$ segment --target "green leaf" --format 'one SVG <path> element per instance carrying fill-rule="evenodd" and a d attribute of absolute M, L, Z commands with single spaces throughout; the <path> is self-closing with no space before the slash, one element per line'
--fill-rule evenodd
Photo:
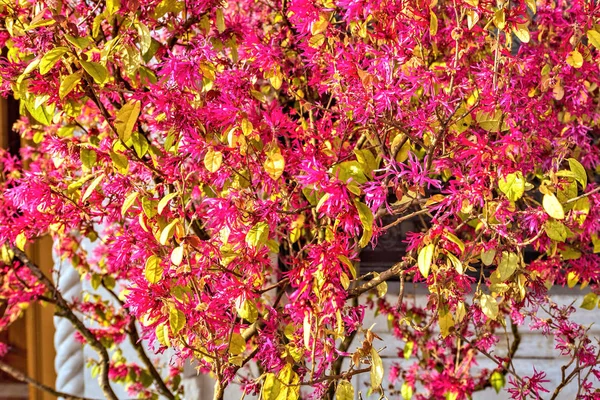
<path fill-rule="evenodd" d="M 383 381 L 384 371 L 382 360 L 380 356 L 374 348 L 371 348 L 371 367 L 370 374 L 371 386 L 373 390 L 377 390 L 381 385 Z"/>
<path fill-rule="evenodd" d="M 91 62 L 80 60 L 80 64 L 89 75 L 93 78 L 95 82 L 101 85 L 105 83 L 108 77 L 108 70 L 101 64 L 95 62 Z"/>
<path fill-rule="evenodd" d="M 40 62 L 39 67 L 40 74 L 44 75 L 51 70 L 54 66 L 60 59 L 69 49 L 65 47 L 57 47 L 47 52 L 42 58 Z"/>
<path fill-rule="evenodd" d="M 525 180 L 521 172 L 517 170 L 517 172 L 509 174 L 506 177 L 499 179 L 498 184 L 501 191 L 506 195 L 508 199 L 512 201 L 516 201 L 521 198 L 524 193 L 525 189 Z"/>
<path fill-rule="evenodd" d="M 559 221 L 547 220 L 544 225 L 544 229 L 546 233 L 549 238 L 558 242 L 565 242 L 568 235 L 567 230 L 564 224 Z"/>
<path fill-rule="evenodd" d="M 564 219 L 565 217 L 564 211 L 563 207 L 559 201 L 556 196 L 550 193 L 546 193 L 543 198 L 543 207 L 546 212 L 552 217 L 556 219 Z"/>
<path fill-rule="evenodd" d="M 518 267 L 519 259 L 517 253 L 507 252 L 502 252 L 502 257 L 500 262 L 498 266 L 499 277 L 501 282 L 508 280 L 514 273 Z"/>
<path fill-rule="evenodd" d="M 244 319 L 253 324 L 258 318 L 258 310 L 256 306 L 253 301 L 246 299 L 238 309 L 237 312 L 240 318 Z"/>
<path fill-rule="evenodd" d="M 594 293 L 589 292 L 591 293 L 586 294 L 580 307 L 584 309 L 591 310 L 595 308 L 598 303 L 598 296 Z"/>
<path fill-rule="evenodd" d="M 267 223 L 261 221 L 256 224 L 250 229 L 246 235 L 245 240 L 247 244 L 255 248 L 266 243 L 268 239 L 269 235 L 269 227 Z"/>
<path fill-rule="evenodd" d="M 183 10 L 184 6 L 184 2 L 180 0 L 162 0 L 154 10 L 153 18 L 158 19 L 162 17 L 166 14 L 170 12 L 176 15 Z"/>
<path fill-rule="evenodd" d="M 84 147 L 80 147 L 80 159 L 84 168 L 88 170 L 92 169 L 95 164 L 96 164 L 97 158 L 97 154 L 95 150 L 86 148 Z"/>
<path fill-rule="evenodd" d="M 233 355 L 238 355 L 242 353 L 246 350 L 246 342 L 244 338 L 238 333 L 232 333 L 230 340 L 229 347 L 229 353 Z"/>
<path fill-rule="evenodd" d="M 59 97 L 62 99 L 68 95 L 77 85 L 80 81 L 82 77 L 82 71 L 78 71 L 63 78 L 62 78 L 59 89 Z"/>
<path fill-rule="evenodd" d="M 435 247 L 434 244 L 429 244 L 420 249 L 418 256 L 418 267 L 421 274 L 424 278 L 427 278 L 429 274 L 433 259 Z"/>
<path fill-rule="evenodd" d="M 379 164 L 377 160 L 371 151 L 367 149 L 355 149 L 354 152 L 356 156 L 357 160 L 361 167 L 364 174 L 370 177 L 373 170 L 378 168 L 378 164 Z M 397 137 L 401 137 L 399 134 Z"/>
<path fill-rule="evenodd" d="M 125 143 L 130 139 L 135 125 L 139 116 L 141 108 L 141 104 L 139 100 L 130 100 L 118 111 L 115 119 L 114 124 L 115 128 L 120 139 Z"/>
<path fill-rule="evenodd" d="M 173 335 L 176 335 L 182 330 L 186 323 L 186 318 L 184 313 L 175 307 L 171 306 L 169 310 L 169 324 Z"/>
<path fill-rule="evenodd" d="M 483 294 L 480 299 L 480 303 L 482 312 L 490 319 L 496 319 L 498 315 L 499 309 L 497 302 L 495 298 L 489 295 Z"/>
<path fill-rule="evenodd" d="M 205 166 L 209 172 L 215 172 L 219 169 L 222 164 L 223 157 L 221 151 L 216 151 L 211 148 L 206 153 L 203 161 Z"/>
<path fill-rule="evenodd" d="M 569 158 L 568 160 L 570 168 L 570 170 L 574 173 L 575 177 L 576 180 L 582 185 L 583 189 L 585 189 L 587 185 L 587 174 L 585 169 L 581 163 L 577 160 L 573 158 Z"/>
<path fill-rule="evenodd" d="M 136 22 L 136 27 L 138 34 L 138 39 L 140 47 L 140 52 L 142 55 L 147 53 L 150 48 L 152 43 L 152 39 L 150 31 L 146 25 L 140 22 Z"/>
<path fill-rule="evenodd" d="M 372 234 L 372 229 L 374 217 L 370 209 L 367 205 L 362 202 L 355 200 L 354 203 L 356 207 L 358 212 L 359 218 L 363 227 L 363 232 L 359 244 L 363 248 L 367 246 L 371 238 Z"/>
<path fill-rule="evenodd" d="M 589 43 L 591 43 L 596 49 L 600 50 L 600 33 L 594 30 L 588 30 L 587 32 L 587 36 Z"/>
<path fill-rule="evenodd" d="M 491 375 L 489 380 L 491 385 L 495 390 L 499 394 L 501 390 L 505 385 L 505 377 L 501 372 L 497 371 L 496 371 Z"/>
<path fill-rule="evenodd" d="M 145 266 L 144 275 L 147 281 L 152 284 L 156 284 L 162 280 L 164 270 L 161 264 L 161 259 L 155 255 L 151 255 L 147 260 Z"/>
<path fill-rule="evenodd" d="M 264 168 L 267 173 L 273 180 L 277 180 L 281 176 L 284 171 L 285 165 L 285 160 L 283 156 L 278 152 L 275 151 L 268 154 L 266 160 L 264 164 Z"/>
<path fill-rule="evenodd" d="M 139 192 L 134 191 L 127 196 L 121 208 L 121 215 L 124 216 L 132 205 L 134 204 L 139 194 Z"/>

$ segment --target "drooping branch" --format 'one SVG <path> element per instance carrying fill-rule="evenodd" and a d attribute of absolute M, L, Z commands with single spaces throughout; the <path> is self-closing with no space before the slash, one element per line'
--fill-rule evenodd
<path fill-rule="evenodd" d="M 55 306 L 58 308 L 57 315 L 68 319 L 79 333 L 85 338 L 87 342 L 98 355 L 100 358 L 101 371 L 99 375 L 99 384 L 106 398 L 112 400 L 119 400 L 110 385 L 109 372 L 109 368 L 110 358 L 107 350 L 102 344 L 77 316 L 54 284 L 41 270 L 38 266 L 31 261 L 25 253 L 17 248 L 13 248 L 12 250 L 16 256 L 46 288 L 50 294 L 55 300 Z"/>
<path fill-rule="evenodd" d="M 2 361 L 0 361 L 0 370 L 8 374 L 17 380 L 28 384 L 36 388 L 46 392 L 54 396 L 63 398 L 66 400 L 94 400 L 89 398 L 78 396 L 73 395 L 59 391 L 38 381 L 34 379 L 17 369 Z"/>

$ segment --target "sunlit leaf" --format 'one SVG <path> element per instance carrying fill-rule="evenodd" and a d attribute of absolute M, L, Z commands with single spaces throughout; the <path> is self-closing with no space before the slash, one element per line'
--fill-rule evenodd
<path fill-rule="evenodd" d="M 544 210 L 552 217 L 556 219 L 564 219 L 565 217 L 564 211 L 563 207 L 559 201 L 556 196 L 550 193 L 546 193 L 543 198 L 543 202 L 542 202 Z"/>
<path fill-rule="evenodd" d="M 145 265 L 144 274 L 147 281 L 152 284 L 156 284 L 162 280 L 164 270 L 161 264 L 161 259 L 155 255 L 151 255 L 147 260 Z"/>

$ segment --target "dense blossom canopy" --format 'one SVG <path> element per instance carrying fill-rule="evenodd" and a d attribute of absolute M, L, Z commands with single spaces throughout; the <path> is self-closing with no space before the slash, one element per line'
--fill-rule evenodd
<path fill-rule="evenodd" d="M 360 372 L 370 374 L 372 391 L 418 398 L 467 399 L 474 391 L 505 385 L 515 399 L 557 395 L 570 380 L 578 381 L 580 398 L 596 399 L 592 382 L 600 377 L 598 342 L 569 318 L 575 308 L 555 305 L 547 295 L 553 285 L 587 289 L 582 308 L 595 309 L 600 291 L 600 145 L 600 4 L 582 0 L 287 0 L 279 1 L 147 0 L 65 1 L 1 0 L 0 43 L 6 50 L 0 62 L 1 93 L 19 99 L 22 116 L 15 127 L 27 144 L 18 155 L 1 152 L 0 235 L 2 250 L 0 297 L 6 305 L 0 328 L 10 325 L 31 302 L 50 302 L 77 327 L 77 337 L 98 352 L 95 368 L 106 397 L 115 399 L 110 381 L 124 382 L 141 397 L 181 397 L 180 366 L 185 359 L 216 378 L 215 399 L 231 381 L 241 382 L 246 393 L 284 400 L 305 396 L 350 399 L 355 395 L 349 379 Z M 23 251 L 27 243 L 49 233 L 61 258 L 70 260 L 84 279 L 114 299 L 88 294 L 77 300 L 66 299 Z M 510 361 L 518 349 L 520 329 L 538 330 L 555 338 L 557 349 L 571 361 L 558 388 L 548 387 L 542 370 L 519 376 Z M 416 228 L 405 237 L 406 253 L 387 272 L 362 274 L 357 263 L 361 248 L 374 246 L 388 229 L 410 219 Z M 128 336 L 139 344 L 137 328 L 159 353 L 170 347 L 178 354 L 170 371 L 156 369 L 148 359 L 138 365 L 113 354 Z M 379 351 L 384 345 L 363 321 L 366 306 L 386 315 L 406 362 L 384 371 Z M 405 301 L 402 294 L 408 284 L 425 285 L 429 291 L 427 304 Z M 500 333 L 514 338 L 505 358 L 493 353 Z M 388 299 L 386 280 L 400 279 L 399 300 Z M 494 370 L 476 370 L 476 356 L 491 358 Z M 82 245 L 84 239 L 96 243 L 92 251 Z M 260 376 L 246 368 L 257 362 Z M 381 387 L 384 374 L 393 386 Z"/>

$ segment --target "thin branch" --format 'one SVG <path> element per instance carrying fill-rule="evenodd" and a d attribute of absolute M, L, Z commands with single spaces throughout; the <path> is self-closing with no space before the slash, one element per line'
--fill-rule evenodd
<path fill-rule="evenodd" d="M 358 287 L 353 289 L 348 292 L 350 298 L 357 297 L 366 292 L 377 286 L 383 282 L 388 280 L 392 278 L 396 275 L 401 271 L 407 268 L 411 264 L 407 261 L 403 261 L 398 263 L 397 263 L 387 270 L 381 273 L 378 277 L 373 279 Z"/>
<path fill-rule="evenodd" d="M 56 314 L 69 320 L 75 329 L 85 338 L 88 345 L 94 349 L 100 358 L 101 371 L 99 377 L 99 384 L 106 398 L 113 400 L 119 400 L 110 385 L 109 372 L 109 368 L 110 358 L 107 350 L 91 331 L 87 328 L 70 307 L 68 303 L 62 296 L 54 284 L 41 270 L 37 265 L 30 261 L 28 257 L 24 252 L 17 248 L 13 248 L 12 250 L 16 256 L 48 290 L 56 300 L 55 304 L 58 309 Z"/>
<path fill-rule="evenodd" d="M 11 376 L 15 379 L 19 381 L 24 382 L 36 388 L 46 392 L 56 397 L 60 397 L 66 400 L 91 400 L 93 399 L 73 395 L 55 390 L 55 389 L 40 382 L 36 380 L 25 374 L 19 370 L 0 360 L 0 369 Z"/>

